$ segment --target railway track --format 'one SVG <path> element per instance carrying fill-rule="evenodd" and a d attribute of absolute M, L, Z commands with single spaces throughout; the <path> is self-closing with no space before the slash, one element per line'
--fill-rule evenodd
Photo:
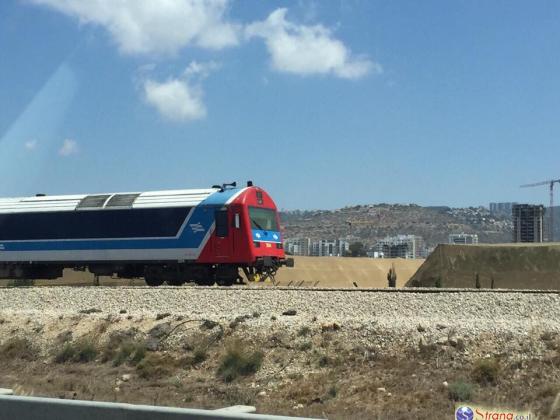
<path fill-rule="evenodd" d="M 79 288 L 101 290 L 105 289 L 112 290 L 116 289 L 121 290 L 176 290 L 190 289 L 214 291 L 225 291 L 260 292 L 264 293 L 282 291 L 307 292 L 322 292 L 369 293 L 410 294 L 444 294 L 448 293 L 453 294 L 461 293 L 512 294 L 547 294 L 560 295 L 560 290 L 524 289 L 492 289 L 460 288 L 338 288 L 316 287 L 282 286 L 200 286 L 193 285 L 181 286 L 160 286 L 156 287 L 146 286 L 115 285 L 107 286 L 96 286 L 89 284 L 65 284 L 63 285 L 45 285 L 18 287 L 6 286 L 0 286 L 0 289 L 27 288 L 28 289 L 38 288 L 45 289 L 53 289 L 64 287 Z"/>

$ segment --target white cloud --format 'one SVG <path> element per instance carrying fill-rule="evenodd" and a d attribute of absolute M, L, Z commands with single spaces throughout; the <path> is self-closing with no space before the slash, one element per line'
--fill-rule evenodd
<path fill-rule="evenodd" d="M 215 71 L 220 68 L 220 64 L 213 61 L 206 62 L 202 62 L 192 61 L 187 67 L 184 72 L 184 76 L 189 77 L 197 76 L 202 79 L 208 77 L 211 72 Z"/>
<path fill-rule="evenodd" d="M 144 97 L 149 104 L 155 107 L 162 116 L 169 120 L 176 121 L 190 121 L 204 118 L 207 114 L 206 108 L 203 102 L 203 91 L 201 87 L 201 81 L 208 77 L 211 73 L 219 68 L 220 64 L 213 61 L 205 62 L 192 61 L 182 73 L 180 77 L 170 78 L 163 82 L 160 82 L 145 76 L 143 77 L 142 86 L 144 93 Z"/>
<path fill-rule="evenodd" d="M 240 25 L 225 21 L 229 0 L 167 0 L 163 1 L 145 0 L 31 0 L 35 4 L 44 5 L 70 16 L 78 18 L 81 23 L 102 26 L 108 31 L 122 52 L 132 54 L 156 53 L 161 54 L 173 54 L 188 45 L 195 45 L 204 48 L 217 49 L 238 44 Z"/>
<path fill-rule="evenodd" d="M 187 80 L 175 79 L 170 79 L 164 82 L 159 82 L 149 79 L 144 82 L 144 91 L 147 102 L 156 108 L 161 115 L 170 120 L 177 121 L 186 121 L 200 119 L 206 117 L 206 109 L 202 99 L 202 90 L 197 86 L 190 85 Z"/>
<path fill-rule="evenodd" d="M 66 157 L 74 154 L 78 153 L 79 150 L 77 142 L 71 139 L 65 139 L 62 146 L 58 151 L 59 155 Z"/>
<path fill-rule="evenodd" d="M 362 77 L 371 72 L 381 73 L 382 69 L 380 65 L 362 56 L 353 56 L 348 48 L 340 41 L 334 38 L 330 30 L 322 25 L 297 25 L 286 20 L 287 9 L 281 8 L 271 13 L 266 20 L 248 25 L 245 29 L 245 34 L 247 38 L 259 37 L 264 39 L 271 58 L 273 68 L 279 71 L 303 75 L 322 74 L 333 74 L 341 78 L 354 79 Z"/>
<path fill-rule="evenodd" d="M 24 146 L 27 151 L 34 151 L 37 147 L 38 142 L 34 139 L 32 139 L 24 143 Z"/>

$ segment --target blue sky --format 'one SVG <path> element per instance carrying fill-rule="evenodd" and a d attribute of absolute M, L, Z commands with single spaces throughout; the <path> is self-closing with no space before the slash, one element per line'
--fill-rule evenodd
<path fill-rule="evenodd" d="M 168 1 L 169 9 L 152 1 L 6 0 L 0 6 L 0 196 L 144 190 L 205 187 L 220 182 L 253 180 L 271 193 L 281 208 L 333 208 L 362 203 L 391 202 L 457 206 L 480 205 L 493 201 L 548 202 L 547 188 L 519 189 L 520 184 L 560 177 L 560 3 L 555 1 L 520 2 L 512 1 L 315 1 Z"/>

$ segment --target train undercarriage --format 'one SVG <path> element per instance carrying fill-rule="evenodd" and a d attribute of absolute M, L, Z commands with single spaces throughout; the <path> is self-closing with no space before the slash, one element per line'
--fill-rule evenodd
<path fill-rule="evenodd" d="M 282 265 L 293 266 L 293 259 L 276 259 L 265 257 L 256 261 L 254 265 L 219 264 L 181 263 L 171 262 L 127 263 L 84 263 L 80 264 L 72 263 L 8 263 L 0 264 L 0 279 L 55 279 L 63 277 L 63 269 L 71 269 L 78 271 L 88 271 L 98 278 L 100 276 L 107 276 L 125 279 L 144 279 L 147 285 L 156 287 L 165 284 L 173 286 L 180 286 L 186 283 L 193 283 L 204 286 L 211 286 L 215 284 L 222 286 L 228 286 L 250 282 L 263 282 L 269 280 L 273 282 L 277 271 Z"/>

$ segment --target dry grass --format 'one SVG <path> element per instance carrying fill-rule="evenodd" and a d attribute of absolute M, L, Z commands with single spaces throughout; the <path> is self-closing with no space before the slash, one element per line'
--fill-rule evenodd
<path fill-rule="evenodd" d="M 475 381 L 482 385 L 494 385 L 498 382 L 501 369 L 500 363 L 497 359 L 493 358 L 486 358 L 484 359 L 479 359 L 474 362 L 472 373 L 472 376 Z"/>
<path fill-rule="evenodd" d="M 136 370 L 139 376 L 144 379 L 151 380 L 158 379 L 166 376 L 170 376 L 173 371 L 178 367 L 178 361 L 170 356 L 156 353 L 148 353 L 136 366 Z"/>
<path fill-rule="evenodd" d="M 34 360 L 37 356 L 37 351 L 31 342 L 26 338 L 15 337 L 10 339 L 3 343 L 0 347 L 0 357 L 4 359 L 11 359 Z"/>
<path fill-rule="evenodd" d="M 264 355 L 260 350 L 253 350 L 246 344 L 238 340 L 234 340 L 227 345 L 225 354 L 222 357 L 217 370 L 217 375 L 225 382 L 231 382 L 241 376 L 247 376 L 256 373 L 261 367 Z"/>

